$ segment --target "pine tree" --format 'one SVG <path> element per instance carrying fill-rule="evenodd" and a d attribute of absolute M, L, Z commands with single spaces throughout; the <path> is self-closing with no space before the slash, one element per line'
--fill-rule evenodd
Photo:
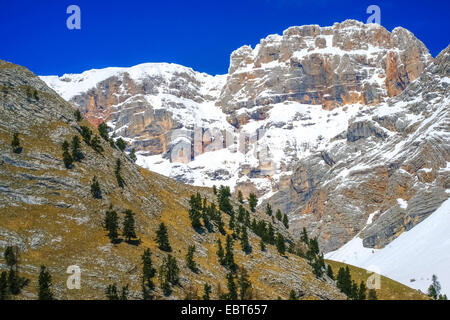
<path fill-rule="evenodd" d="M 110 209 L 106 212 L 105 217 L 104 224 L 105 228 L 108 232 L 108 236 L 111 242 L 112 243 L 116 243 L 118 239 L 118 227 L 119 229 L 118 222 L 118 217 L 117 212 L 110 207 Z"/>
<path fill-rule="evenodd" d="M 99 182 L 98 181 L 96 176 L 94 176 L 93 179 L 91 186 L 91 193 L 94 199 L 100 199 L 102 198 L 102 194 Z"/>
<path fill-rule="evenodd" d="M 7 246 L 5 249 L 4 256 L 6 263 L 9 268 L 13 268 L 18 262 L 18 258 L 13 247 L 11 246 Z"/>
<path fill-rule="evenodd" d="M 375 289 L 370 289 L 368 292 L 368 298 L 366 299 L 371 300 L 376 300 L 378 299 L 376 293 Z"/>
<path fill-rule="evenodd" d="M 23 149 L 20 144 L 19 135 L 17 132 L 13 134 L 13 138 L 11 144 L 12 149 L 14 153 L 19 154 L 21 153 Z"/>
<path fill-rule="evenodd" d="M 227 279 L 227 285 L 228 291 L 227 296 L 227 300 L 237 300 L 238 297 L 237 288 L 234 278 L 234 274 L 231 272 L 229 272 L 226 277 Z"/>
<path fill-rule="evenodd" d="M 219 190 L 218 199 L 219 209 L 227 214 L 231 214 L 233 208 L 231 204 L 229 199 L 231 195 L 230 190 L 230 188 L 228 187 L 221 186 Z"/>
<path fill-rule="evenodd" d="M 171 245 L 170 247 L 167 229 L 164 223 L 161 223 L 157 232 L 156 233 L 156 239 L 155 239 L 158 244 L 159 249 L 167 252 L 171 252 L 172 250 Z"/>
<path fill-rule="evenodd" d="M 357 300 L 359 295 L 359 289 L 357 283 L 354 281 L 352 281 L 350 297 L 353 300 Z"/>
<path fill-rule="evenodd" d="M 298 300 L 298 298 L 295 291 L 292 289 L 291 290 L 289 294 L 289 300 Z"/>
<path fill-rule="evenodd" d="M 77 122 L 81 122 L 83 118 L 81 113 L 77 108 L 74 113 L 75 119 Z"/>
<path fill-rule="evenodd" d="M 276 213 L 276 217 L 278 221 L 282 221 L 282 214 L 280 209 L 277 209 Z"/>
<path fill-rule="evenodd" d="M 303 227 L 301 234 L 300 240 L 306 244 L 309 244 L 309 240 L 307 232 L 305 227 Z"/>
<path fill-rule="evenodd" d="M 188 247 L 188 251 L 186 255 L 186 264 L 190 270 L 196 273 L 198 270 L 196 262 L 194 260 L 194 254 L 196 249 L 195 245 L 191 245 Z"/>
<path fill-rule="evenodd" d="M 168 254 L 167 257 L 164 258 L 163 263 L 160 269 L 160 276 L 164 277 L 166 282 L 167 282 L 174 285 L 178 283 L 179 279 L 179 269 L 176 260 L 172 255 Z"/>
<path fill-rule="evenodd" d="M 255 209 L 257 205 L 258 201 L 257 197 L 254 193 L 250 193 L 248 201 L 250 208 L 253 213 L 255 212 Z"/>
<path fill-rule="evenodd" d="M 135 155 L 135 150 L 134 148 L 132 149 L 131 150 L 129 154 L 130 159 L 135 163 L 137 160 L 136 153 Z"/>
<path fill-rule="evenodd" d="M 268 216 L 272 216 L 273 212 L 271 205 L 268 203 L 267 202 L 266 209 L 266 213 Z"/>
<path fill-rule="evenodd" d="M 212 292 L 212 287 L 207 283 L 205 283 L 204 286 L 204 293 L 202 297 L 203 300 L 210 300 L 210 295 Z"/>
<path fill-rule="evenodd" d="M 328 265 L 327 268 L 327 275 L 330 279 L 334 280 L 334 275 L 331 265 Z"/>
<path fill-rule="evenodd" d="M 225 255 L 221 240 L 220 237 L 217 241 L 218 248 L 217 253 L 218 258 L 221 265 L 225 265 Z"/>
<path fill-rule="evenodd" d="M 217 195 L 217 188 L 214 184 L 213 186 L 213 191 L 214 195 Z"/>
<path fill-rule="evenodd" d="M 278 252 L 282 255 L 284 255 L 286 250 L 286 247 L 284 237 L 279 233 L 278 232 L 276 239 L 276 245 Z"/>
<path fill-rule="evenodd" d="M 98 135 L 95 135 L 91 140 L 90 146 L 91 144 L 92 149 L 101 154 L 104 150 L 101 144 L 101 141 Z"/>
<path fill-rule="evenodd" d="M 240 300 L 251 300 L 252 298 L 252 287 L 247 270 L 243 267 L 242 266 L 239 270 L 238 284 L 239 286 L 239 296 Z"/>
<path fill-rule="evenodd" d="M 98 125 L 98 130 L 100 135 L 105 141 L 109 141 L 110 140 L 109 136 L 108 131 L 109 128 L 105 122 L 103 122 Z"/>
<path fill-rule="evenodd" d="M 62 145 L 63 155 L 63 161 L 66 168 L 68 169 L 72 168 L 73 160 L 71 153 L 69 151 L 69 143 L 66 141 L 64 141 Z"/>
<path fill-rule="evenodd" d="M 144 300 L 147 300 L 151 298 L 150 293 L 150 291 L 154 289 L 154 286 L 152 278 L 155 276 L 156 272 L 155 268 L 153 266 L 150 249 L 146 248 L 148 249 L 145 249 L 143 254 L 141 258 L 142 259 L 143 269 L 143 281 L 142 286 L 143 296 Z"/>
<path fill-rule="evenodd" d="M 264 252 L 266 249 L 265 245 L 263 240 L 261 238 L 260 243 L 260 250 Z"/>
<path fill-rule="evenodd" d="M 85 126 L 80 126 L 81 131 L 81 135 L 86 144 L 89 145 L 91 144 L 92 132 L 93 131 L 89 128 Z"/>
<path fill-rule="evenodd" d="M 116 284 L 111 284 L 113 285 L 108 285 L 108 286 L 105 291 L 105 293 L 107 297 L 108 300 L 119 300 L 119 296 L 117 291 L 117 287 Z"/>
<path fill-rule="evenodd" d="M 243 204 L 244 202 L 243 195 L 241 190 L 238 190 L 238 200 L 240 204 Z"/>
<path fill-rule="evenodd" d="M 128 300 L 129 285 L 125 285 L 127 286 L 122 286 L 121 294 L 119 298 L 119 300 Z"/>
<path fill-rule="evenodd" d="M 72 153 L 71 153 L 73 161 L 81 161 L 84 157 L 83 153 L 81 151 L 81 142 L 79 137 L 78 136 L 74 136 L 72 139 L 71 144 L 71 149 Z"/>
<path fill-rule="evenodd" d="M 236 269 L 236 265 L 234 260 L 233 245 L 233 241 L 231 236 L 229 235 L 227 235 L 226 239 L 225 254 L 225 258 L 224 256 L 226 266 L 232 271 L 234 272 Z"/>
<path fill-rule="evenodd" d="M 284 214 L 283 219 L 283 223 L 286 229 L 289 229 L 289 220 L 287 214 Z"/>
<path fill-rule="evenodd" d="M 358 296 L 358 300 L 366 300 L 366 295 L 367 289 L 363 281 L 362 280 L 359 287 Z"/>
<path fill-rule="evenodd" d="M 40 271 L 38 283 L 39 283 L 38 290 L 38 300 L 53 300 L 53 294 L 51 290 L 52 283 L 51 282 L 51 276 L 44 265 L 42 265 L 40 269 Z"/>
<path fill-rule="evenodd" d="M 21 279 L 19 276 L 17 271 L 11 268 L 8 273 L 8 277 L 7 280 L 10 294 L 17 295 L 21 292 Z"/>
<path fill-rule="evenodd" d="M 200 229 L 202 225 L 201 226 L 202 209 L 202 205 L 201 196 L 198 192 L 197 195 L 191 195 L 190 201 L 189 202 L 190 206 L 189 211 L 189 217 L 191 221 L 191 224 L 194 229 Z"/>
<path fill-rule="evenodd" d="M 3 271 L 0 276 L 0 301 L 2 300 L 6 300 L 9 298 L 9 294 L 7 276 L 7 272 L 5 271 Z"/>
<path fill-rule="evenodd" d="M 123 228 L 122 233 L 128 243 L 132 238 L 136 238 L 135 225 L 134 213 L 130 210 L 129 209 L 125 211 L 125 215 L 123 223 Z"/>
<path fill-rule="evenodd" d="M 241 245 L 242 249 L 245 253 L 249 253 L 251 250 L 251 249 L 248 238 L 247 229 L 245 225 L 243 227 L 242 225 L 241 240 Z"/>
<path fill-rule="evenodd" d="M 121 161 L 122 160 L 118 159 L 116 161 L 115 173 L 116 179 L 120 188 L 123 188 L 125 184 L 125 183 L 121 175 Z"/>
<path fill-rule="evenodd" d="M 117 147 L 119 148 L 119 150 L 123 152 L 125 149 L 127 145 L 127 144 L 122 138 L 118 138 L 115 142 Z"/>

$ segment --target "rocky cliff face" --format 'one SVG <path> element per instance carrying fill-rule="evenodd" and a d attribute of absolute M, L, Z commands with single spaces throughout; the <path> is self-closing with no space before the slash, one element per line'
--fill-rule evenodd
<path fill-rule="evenodd" d="M 113 129 L 112 135 L 125 137 L 138 151 L 138 164 L 186 183 L 203 186 L 228 185 L 247 194 L 252 191 L 290 215 L 294 236 L 305 226 L 320 237 L 324 250 L 334 250 L 363 230 L 366 246 L 381 247 L 425 218 L 447 197 L 448 127 L 448 77 L 445 73 L 446 54 L 440 55 L 435 63 L 424 45 L 411 32 L 397 27 L 391 33 L 381 26 L 349 20 L 329 27 L 307 26 L 289 28 L 280 35 L 270 35 L 254 48 L 245 45 L 232 53 L 228 75 L 212 77 L 180 66 L 149 64 L 126 69 L 111 68 L 60 77 L 42 77 L 46 82 L 74 106 L 81 109 L 94 124 L 104 118 Z"/>
<path fill-rule="evenodd" d="M 155 277 L 155 299 L 183 299 L 189 287 L 201 293 L 205 281 L 213 286 L 212 298 L 217 299 L 217 284 L 226 289 L 224 274 L 227 270 L 217 262 L 216 242 L 220 237 L 223 243 L 225 238 L 215 229 L 211 232 L 196 232 L 191 226 L 187 211 L 190 195 L 198 191 L 210 202 L 216 202 L 216 197 L 210 189 L 182 185 L 171 179 L 148 171 L 134 164 L 128 156 L 104 141 L 100 142 L 104 152 L 98 152 L 82 141 L 80 145 L 84 157 L 70 169 L 65 168 L 62 158 L 62 142 L 80 135 L 80 125 L 90 126 L 86 120 L 76 121 L 72 107 L 29 71 L 16 65 L 0 60 L 0 252 L 4 252 L 5 246 L 16 246 L 20 253 L 20 274 L 31 280 L 19 298 L 36 299 L 39 266 L 46 265 L 51 275 L 56 299 L 105 299 L 105 287 L 114 283 L 120 286 L 129 284 L 130 298 L 140 300 L 142 279 L 141 258 L 145 248 L 150 248 L 154 267 L 158 269 L 167 253 L 160 250 L 155 242 L 155 233 L 161 221 L 166 224 L 173 255 L 180 269 L 180 285 L 174 286 L 171 296 L 164 296 Z M 236 263 L 246 268 L 252 277 L 254 298 L 269 299 L 286 298 L 292 288 L 305 298 L 340 299 L 345 298 L 328 278 L 320 280 L 313 275 L 311 266 L 302 258 L 289 254 L 284 258 L 280 258 L 274 246 L 268 246 L 265 252 L 259 251 L 259 238 L 249 230 L 250 245 L 254 248 L 251 254 L 246 254 L 236 245 L 234 251 Z M 116 210 L 122 225 L 124 210 L 131 209 L 135 214 L 137 241 L 131 244 L 123 242 L 112 245 L 109 240 L 103 224 L 106 210 L 111 206 Z M 81 290 L 69 290 L 66 286 L 68 267 L 73 265 L 81 267 Z M 195 257 L 200 271 L 195 274 L 186 267 L 185 257 L 189 245 L 196 245 Z M 101 199 L 93 199 L 90 184 L 96 175 L 102 191 Z M 18 132 L 22 153 L 15 153 L 10 145 L 14 132 Z M 124 188 L 119 187 L 115 174 L 117 158 L 122 162 L 120 173 L 124 181 Z M 286 229 L 276 220 L 274 228 L 288 237 Z M 269 220 L 265 214 L 256 211 L 254 218 Z M 0 256 L 0 272 L 8 269 Z M 228 225 L 228 217 L 224 215 L 224 222 Z"/>

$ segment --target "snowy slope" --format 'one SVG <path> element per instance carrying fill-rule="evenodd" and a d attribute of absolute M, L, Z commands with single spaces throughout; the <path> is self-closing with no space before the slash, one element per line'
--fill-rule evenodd
<path fill-rule="evenodd" d="M 382 249 L 363 248 L 362 238 L 356 237 L 339 249 L 324 255 L 328 259 L 343 262 L 363 268 L 375 271 L 406 285 L 426 292 L 431 282 L 431 275 L 436 274 L 442 286 L 442 293 L 450 294 L 450 199 L 448 199 L 432 214 L 422 222 L 409 231 L 405 232 Z"/>

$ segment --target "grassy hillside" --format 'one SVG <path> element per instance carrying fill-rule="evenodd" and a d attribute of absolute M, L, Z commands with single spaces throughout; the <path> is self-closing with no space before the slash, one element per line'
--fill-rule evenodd
<path fill-rule="evenodd" d="M 380 300 L 428 300 L 428 296 L 416 290 L 406 286 L 398 282 L 384 276 L 380 276 L 381 278 L 381 282 L 380 289 L 376 290 L 377 298 Z M 334 273 L 337 274 L 339 268 L 348 266 L 349 267 L 352 279 L 356 281 L 358 284 L 362 281 L 366 282 L 367 280 L 372 274 L 366 270 L 361 268 L 343 263 L 330 260 L 326 260 L 327 264 L 331 265 Z"/>
<path fill-rule="evenodd" d="M 167 253 L 159 250 L 154 238 L 160 222 L 166 223 L 173 254 L 180 269 L 180 284 L 173 287 L 172 295 L 164 296 L 158 281 L 158 275 L 153 279 L 156 286 L 154 293 L 156 299 L 183 299 L 187 291 L 198 291 L 200 296 L 203 292 L 203 285 L 208 282 L 212 287 L 212 298 L 217 298 L 219 285 L 226 292 L 226 269 L 218 262 L 216 241 L 219 237 L 225 244 L 225 236 L 217 232 L 197 232 L 192 227 L 188 216 L 189 197 L 197 191 L 211 203 L 217 200 L 211 189 L 188 186 L 141 168 L 134 164 L 127 155 L 101 139 L 102 152 L 97 152 L 85 142 L 80 142 L 84 158 L 70 169 L 66 168 L 62 160 L 62 143 L 80 135 L 81 126 L 89 126 L 95 135 L 99 132 L 85 120 L 77 122 L 70 106 L 30 72 L 24 68 L 0 61 L 0 189 L 0 251 L 7 246 L 17 246 L 20 252 L 20 274 L 31 280 L 18 299 L 36 299 L 38 273 L 41 265 L 47 266 L 53 278 L 53 289 L 57 299 L 105 299 L 105 289 L 109 284 L 130 285 L 130 298 L 141 299 L 141 282 L 142 272 L 141 257 L 146 247 L 151 250 L 154 267 L 159 268 Z M 344 297 L 330 281 L 316 278 L 306 260 L 290 254 L 280 256 L 275 247 L 268 244 L 266 252 L 261 252 L 259 245 L 260 238 L 248 229 L 252 253 L 244 253 L 237 238 L 234 245 L 235 260 L 238 266 L 247 268 L 253 288 L 253 298 L 268 299 L 287 298 L 291 289 L 301 294 L 303 299 L 343 299 Z M 105 213 L 111 205 L 118 213 L 121 226 L 126 208 L 135 212 L 137 238 L 140 244 L 111 243 L 103 226 Z M 66 288 L 67 268 L 74 264 L 81 268 L 81 290 L 70 290 Z M 189 245 L 196 245 L 195 259 L 199 267 L 199 273 L 194 273 L 186 266 L 185 257 Z M 93 199 L 90 187 L 94 175 L 98 178 L 102 192 L 102 199 Z M 122 162 L 121 176 L 126 184 L 123 188 L 119 187 L 114 171 L 117 158 Z M 10 146 L 14 132 L 18 133 L 23 152 L 15 154 Z M 287 232 L 281 223 L 274 221 L 275 229 L 287 236 Z M 256 211 L 252 218 L 270 220 L 265 214 Z M 0 258 L 0 271 L 7 269 L 4 259 Z M 229 217 L 223 213 L 224 222 L 227 227 Z M 237 204 L 233 198 L 235 211 Z"/>

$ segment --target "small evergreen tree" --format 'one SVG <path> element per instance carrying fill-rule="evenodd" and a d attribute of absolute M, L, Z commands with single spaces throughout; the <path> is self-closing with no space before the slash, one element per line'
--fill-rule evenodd
<path fill-rule="evenodd" d="M 277 209 L 276 213 L 276 217 L 278 221 L 282 221 L 282 214 L 280 209 Z"/>
<path fill-rule="evenodd" d="M 238 284 L 239 286 L 239 296 L 240 300 L 251 300 L 252 298 L 252 287 L 247 270 L 243 267 L 242 266 L 239 270 Z"/>
<path fill-rule="evenodd" d="M 328 265 L 327 268 L 327 275 L 330 279 L 334 280 L 334 275 L 331 265 Z"/>
<path fill-rule="evenodd" d="M 42 265 L 40 269 L 40 271 L 38 283 L 38 299 L 41 300 L 53 300 L 53 294 L 51 290 L 52 283 L 51 282 L 51 276 L 44 265 Z"/>
<path fill-rule="evenodd" d="M 153 265 L 151 257 L 151 252 L 149 248 L 145 249 L 143 254 L 141 258 L 142 259 L 143 269 L 143 275 L 142 286 L 143 296 L 144 300 L 148 300 L 151 299 L 150 291 L 154 289 L 154 285 L 153 280 L 152 280 L 156 273 L 156 271 Z"/>
<path fill-rule="evenodd" d="M 119 296 L 117 291 L 117 287 L 116 284 L 111 284 L 113 285 L 108 285 L 108 286 L 105 291 L 105 293 L 107 297 L 108 300 L 119 300 Z"/>
<path fill-rule="evenodd" d="M 93 131 L 89 128 L 85 126 L 80 126 L 81 131 L 81 135 L 86 144 L 89 145 L 91 144 L 92 132 Z"/>
<path fill-rule="evenodd" d="M 283 223 L 286 229 L 289 229 L 289 220 L 287 214 L 284 214 L 283 219 Z"/>
<path fill-rule="evenodd" d="M 21 153 L 23 149 L 20 144 L 19 135 L 17 132 L 13 134 L 13 138 L 11 144 L 12 149 L 14 153 L 19 154 Z"/>
<path fill-rule="evenodd" d="M 72 139 L 71 144 L 72 157 L 74 161 L 81 161 L 84 157 L 84 156 L 81 150 L 81 142 L 79 137 L 78 136 L 74 136 Z"/>
<path fill-rule="evenodd" d="M 241 240 L 241 245 L 242 249 L 245 253 L 249 253 L 251 250 L 251 249 L 248 238 L 247 229 L 245 225 L 243 227 L 242 225 Z"/>
<path fill-rule="evenodd" d="M 102 194 L 101 190 L 100 185 L 96 176 L 94 176 L 92 181 L 91 188 L 91 193 L 94 199 L 100 199 L 102 198 Z"/>
<path fill-rule="evenodd" d="M 213 186 L 213 191 L 214 195 L 217 195 L 217 188 L 214 184 Z"/>
<path fill-rule="evenodd" d="M 186 255 L 186 264 L 190 270 L 196 273 L 198 270 L 196 262 L 194 260 L 194 254 L 196 249 L 195 245 L 191 245 L 188 247 L 188 251 Z"/>
<path fill-rule="evenodd" d="M 268 216 L 272 216 L 273 212 L 271 205 L 268 203 L 267 202 L 266 209 L 266 213 Z"/>
<path fill-rule="evenodd" d="M 238 297 L 237 288 L 234 278 L 234 274 L 231 272 L 230 271 L 227 275 L 227 284 L 228 292 L 226 298 L 227 296 L 227 300 L 237 300 Z"/>
<path fill-rule="evenodd" d="M 276 237 L 276 245 L 278 252 L 282 255 L 284 255 L 286 250 L 286 247 L 284 238 L 279 232 Z"/>
<path fill-rule="evenodd" d="M 204 286 L 204 293 L 202 297 L 203 300 L 210 300 L 210 295 L 212 292 L 212 287 L 207 283 L 205 283 Z"/>
<path fill-rule="evenodd" d="M 291 290 L 289 294 L 289 300 L 298 300 L 298 298 L 295 291 L 292 289 Z"/>
<path fill-rule="evenodd" d="M 165 284 L 172 284 L 174 285 L 178 283 L 179 279 L 179 269 L 176 260 L 172 255 L 168 254 L 168 256 L 164 258 L 163 263 L 160 268 L 160 281 L 162 285 L 163 288 Z"/>
<path fill-rule="evenodd" d="M 2 271 L 0 277 L 0 301 L 9 299 L 9 294 L 7 277 L 7 273 L 6 271 Z"/>
<path fill-rule="evenodd" d="M 123 228 L 122 233 L 128 243 L 132 238 L 136 238 L 135 225 L 134 213 L 130 210 L 129 209 L 125 211 L 125 215 L 123 223 Z"/>
<path fill-rule="evenodd" d="M 7 246 L 5 249 L 4 256 L 7 265 L 10 269 L 14 267 L 18 262 L 18 258 L 13 247 L 11 246 Z"/>
<path fill-rule="evenodd" d="M 71 153 L 69 151 L 69 143 L 66 141 L 64 141 L 62 145 L 63 155 L 63 161 L 66 168 L 68 169 L 72 168 L 73 160 Z"/>
<path fill-rule="evenodd" d="M 303 227 L 300 238 L 300 240 L 306 244 L 309 244 L 309 240 L 307 232 L 305 227 Z"/>
<path fill-rule="evenodd" d="M 364 282 L 362 280 L 359 287 L 358 296 L 358 300 L 364 300 L 366 299 L 366 295 L 367 289 Z"/>
<path fill-rule="evenodd" d="M 119 187 L 122 188 L 124 187 L 125 183 L 121 175 L 121 160 L 119 159 L 116 160 L 115 174 L 117 182 Z"/>
<path fill-rule="evenodd" d="M 125 149 L 127 145 L 127 144 L 122 138 L 118 138 L 115 142 L 117 147 L 119 148 L 119 150 L 123 152 Z"/>
<path fill-rule="evenodd" d="M 196 194 L 198 195 L 191 195 L 190 201 L 189 202 L 190 206 L 189 211 L 189 217 L 191 221 L 191 224 L 194 229 L 200 229 L 202 225 L 201 226 L 202 208 L 202 204 L 201 197 L 199 193 Z"/>
<path fill-rule="evenodd" d="M 132 149 L 131 150 L 129 154 L 130 159 L 135 163 L 137 161 L 137 157 L 135 153 L 135 149 L 134 148 Z"/>
<path fill-rule="evenodd" d="M 96 135 L 91 139 L 91 143 L 90 144 L 93 150 L 101 154 L 104 150 L 104 149 L 101 144 L 101 141 L 98 135 Z"/>
<path fill-rule="evenodd" d="M 128 283 L 126 286 L 122 286 L 121 294 L 120 295 L 119 300 L 128 300 L 129 287 Z"/>
<path fill-rule="evenodd" d="M 156 237 L 155 239 L 158 244 L 159 249 L 167 252 L 171 252 L 172 250 L 171 245 L 170 247 L 167 229 L 164 223 L 161 223 L 157 232 L 156 233 Z"/>
<path fill-rule="evenodd" d="M 98 130 L 100 135 L 105 141 L 109 141 L 110 140 L 109 136 L 108 131 L 109 128 L 105 122 L 103 122 L 98 125 Z"/>
<path fill-rule="evenodd" d="M 240 204 L 243 204 L 244 202 L 243 195 L 241 190 L 238 190 L 238 200 Z"/>
<path fill-rule="evenodd" d="M 231 236 L 229 235 L 226 236 L 225 256 L 225 258 L 224 256 L 226 266 L 232 271 L 236 271 L 236 265 L 234 260 L 233 245 L 233 241 Z"/>
<path fill-rule="evenodd" d="M 104 224 L 105 228 L 108 232 L 108 236 L 111 242 L 112 243 L 116 243 L 118 239 L 118 227 L 119 229 L 118 222 L 118 217 L 117 212 L 110 207 L 110 209 L 106 212 L 105 217 Z"/>
<path fill-rule="evenodd" d="M 83 118 L 81 113 L 78 109 L 74 111 L 75 120 L 78 122 L 81 122 Z"/>
<path fill-rule="evenodd" d="M 217 253 L 218 258 L 221 265 L 225 265 L 225 255 L 221 240 L 220 237 L 217 241 L 218 248 Z"/>
<path fill-rule="evenodd" d="M 254 193 L 250 193 L 248 201 L 250 208 L 252 212 L 255 212 L 255 209 L 257 205 L 258 201 L 257 197 Z"/>

